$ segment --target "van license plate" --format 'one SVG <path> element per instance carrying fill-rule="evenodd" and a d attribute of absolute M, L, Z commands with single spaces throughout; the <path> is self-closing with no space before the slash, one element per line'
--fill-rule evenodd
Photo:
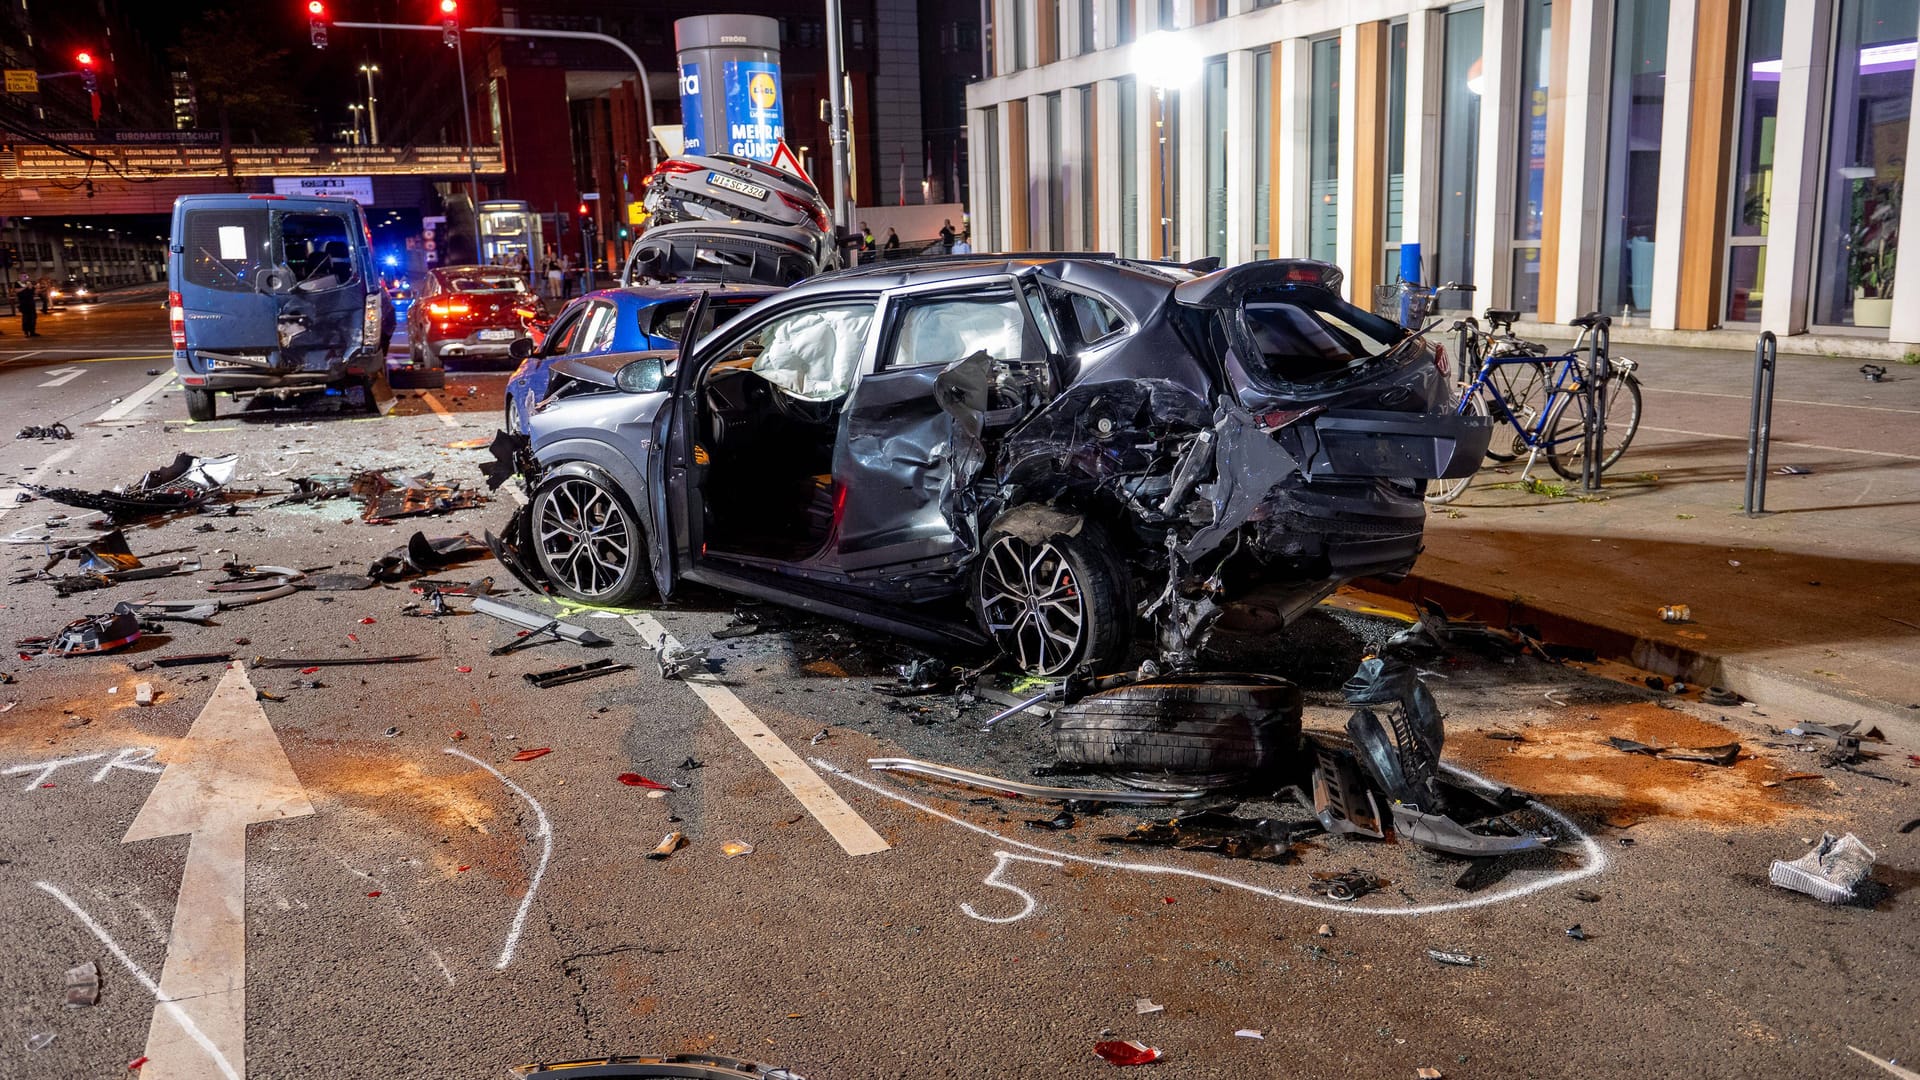
<path fill-rule="evenodd" d="M 716 172 L 710 172 L 707 180 L 709 184 L 756 199 L 764 199 L 768 194 L 767 188 L 736 179 Z"/>
<path fill-rule="evenodd" d="M 509 329 L 496 329 L 492 330 L 483 330 L 478 333 L 478 339 L 482 341 L 493 341 L 510 340 L 515 337 L 515 332 Z"/>

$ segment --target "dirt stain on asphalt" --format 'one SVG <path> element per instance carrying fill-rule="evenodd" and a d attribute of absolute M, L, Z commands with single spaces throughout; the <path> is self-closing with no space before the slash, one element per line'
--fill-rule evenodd
<path fill-rule="evenodd" d="M 1756 747 L 1753 736 L 1648 702 L 1580 707 L 1565 718 L 1526 725 L 1520 742 L 1484 738 L 1479 731 L 1452 730 L 1446 755 L 1498 781 L 1539 797 L 1557 808 L 1621 828 L 1648 819 L 1663 818 L 1729 825 L 1761 824 L 1811 809 L 1804 801 L 1829 790 L 1823 780 L 1765 786 L 1785 774 L 1766 749 Z M 1622 752 L 1608 743 L 1612 735 L 1659 747 L 1706 747 L 1741 742 L 1740 760 L 1727 767 Z"/>
<path fill-rule="evenodd" d="M 444 835 L 460 836 L 473 831 L 489 836 L 498 798 L 508 796 L 497 779 L 477 768 L 451 774 L 429 773 L 418 763 L 394 757 L 370 757 L 348 754 L 330 754 L 303 760 L 296 768 L 311 794 L 332 798 L 354 809 L 381 817 L 411 832 L 424 832 L 427 823 Z"/>

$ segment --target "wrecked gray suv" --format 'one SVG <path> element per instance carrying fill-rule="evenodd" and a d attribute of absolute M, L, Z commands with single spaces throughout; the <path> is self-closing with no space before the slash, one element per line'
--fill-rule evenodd
<path fill-rule="evenodd" d="M 1340 270 L 1307 261 L 1266 261 L 1203 274 L 1189 267 L 1094 256 L 963 256 L 847 271 L 813 279 L 765 301 L 680 352 L 608 355 L 561 362 L 523 437 L 500 436 L 495 483 L 518 471 L 532 496 L 493 547 L 526 583 L 583 602 L 617 606 L 693 582 L 948 646 L 996 647 L 1033 674 L 1124 668 L 1136 627 L 1151 626 L 1161 661 L 1187 667 L 1226 604 L 1252 603 L 1287 621 L 1354 577 L 1404 575 L 1421 549 L 1425 482 L 1475 469 L 1489 443 L 1490 421 L 1455 414 L 1442 351 L 1339 298 Z"/>

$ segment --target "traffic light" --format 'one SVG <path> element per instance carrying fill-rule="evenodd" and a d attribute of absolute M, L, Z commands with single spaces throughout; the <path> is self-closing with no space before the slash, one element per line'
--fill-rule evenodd
<path fill-rule="evenodd" d="M 308 0 L 307 9 L 309 13 L 310 39 L 312 46 L 317 49 L 327 48 L 328 40 L 329 24 L 325 5 L 322 0 Z"/>
<path fill-rule="evenodd" d="M 83 50 L 76 54 L 75 59 L 79 66 L 79 71 L 83 87 L 88 94 L 96 94 L 98 89 L 97 76 L 94 66 L 94 59 L 91 53 Z"/>
<path fill-rule="evenodd" d="M 440 11 L 444 45 L 451 48 L 457 46 L 459 31 L 458 8 L 457 0 L 439 0 L 438 6 Z"/>
<path fill-rule="evenodd" d="M 579 216 L 584 219 L 590 216 L 591 210 L 587 202 L 583 201 L 579 203 L 576 211 Z"/>

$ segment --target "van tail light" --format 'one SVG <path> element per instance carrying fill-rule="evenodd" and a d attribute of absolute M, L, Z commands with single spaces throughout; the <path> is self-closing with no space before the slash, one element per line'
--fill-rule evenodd
<path fill-rule="evenodd" d="M 824 232 L 831 232 L 831 226 L 827 215 L 817 202 L 800 198 L 785 192 L 779 192 L 780 199 L 794 210 L 807 214 L 818 229 Z"/>
<path fill-rule="evenodd" d="M 184 350 L 187 346 L 185 330 L 183 298 L 179 292 L 169 292 L 168 297 L 168 308 L 169 330 L 173 349 L 177 351 Z"/>
<path fill-rule="evenodd" d="M 363 312 L 362 346 L 378 347 L 382 326 L 382 304 L 383 294 L 377 290 L 369 292 L 364 301 Z"/>

